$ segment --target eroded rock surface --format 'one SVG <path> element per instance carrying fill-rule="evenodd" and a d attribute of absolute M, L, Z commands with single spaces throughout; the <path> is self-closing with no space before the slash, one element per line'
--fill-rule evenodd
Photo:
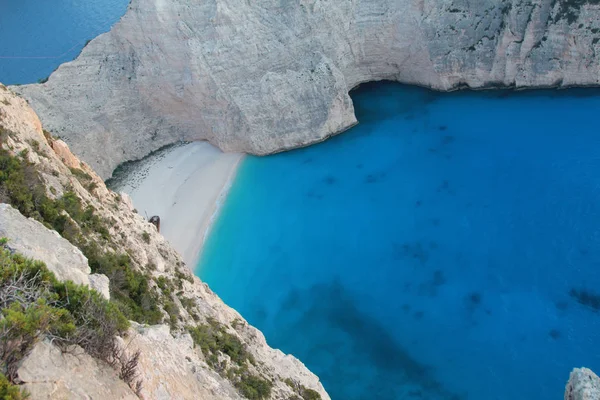
<path fill-rule="evenodd" d="M 137 400 L 138 396 L 132 391 L 126 383 L 120 380 L 115 370 L 104 363 L 95 359 L 88 355 L 80 348 L 76 347 L 67 352 L 62 352 L 59 348 L 46 341 L 37 344 L 23 362 L 17 373 L 19 379 L 23 382 L 23 386 L 31 395 L 31 399 L 96 399 Z"/>
<path fill-rule="evenodd" d="M 600 399 L 600 379 L 594 372 L 587 368 L 575 368 L 571 373 L 566 387 L 564 399 L 567 400 L 596 400 Z"/>
<path fill-rule="evenodd" d="M 6 246 L 11 250 L 32 259 L 44 261 L 50 271 L 54 272 L 58 279 L 63 281 L 70 280 L 79 284 L 90 285 L 89 275 L 91 271 L 86 258 L 79 249 L 63 238 L 55 231 L 49 230 L 41 223 L 32 219 L 25 218 L 19 211 L 6 204 L 0 204 L 0 236 L 8 239 Z"/>
<path fill-rule="evenodd" d="M 140 378 L 143 382 L 142 396 L 149 399 L 166 400 L 175 398 L 186 399 L 210 399 L 221 400 L 230 399 L 234 400 L 243 399 L 231 384 L 224 384 L 222 379 L 217 373 L 206 366 L 201 357 L 194 349 L 194 343 L 188 333 L 173 338 L 167 325 L 146 327 L 134 324 L 130 338 L 125 340 L 126 347 L 139 349 L 141 353 L 139 368 Z"/>
<path fill-rule="evenodd" d="M 321 141 L 357 123 L 348 91 L 362 82 L 388 79 L 445 90 L 463 87 L 533 87 L 593 85 L 599 84 L 600 6 L 597 0 L 580 1 L 552 0 L 375 0 L 334 1 L 320 0 L 242 2 L 231 0 L 132 0 L 126 15 L 109 32 L 92 41 L 75 61 L 61 65 L 46 83 L 13 88 L 28 98 L 47 128 L 67 141 L 76 154 L 88 163 L 105 179 L 120 162 L 139 158 L 160 147 L 181 140 L 207 140 L 224 150 L 266 154 Z"/>

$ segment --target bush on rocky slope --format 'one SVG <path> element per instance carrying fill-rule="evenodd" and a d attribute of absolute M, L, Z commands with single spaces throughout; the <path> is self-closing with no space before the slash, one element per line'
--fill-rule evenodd
<path fill-rule="evenodd" d="M 8 381 L 8 380 L 4 375 L 0 373 L 0 399 L 5 400 L 22 400 L 29 399 L 30 397 L 27 392 L 20 390 L 19 386 L 15 385 Z"/>
<path fill-rule="evenodd" d="M 44 223 L 47 227 L 55 230 L 74 245 L 80 248 L 86 257 L 93 272 L 107 275 L 110 279 L 111 293 L 120 310 L 130 319 L 142 323 L 156 324 L 162 321 L 162 313 L 156 299 L 158 297 L 151 289 L 148 276 L 131 268 L 129 255 L 105 251 L 97 242 L 110 243 L 111 237 L 107 228 L 108 223 L 96 215 L 94 208 L 90 206 L 84 207 L 79 197 L 72 191 L 67 191 L 59 199 L 52 199 L 46 194 L 45 187 L 34 165 L 26 160 L 26 156 L 15 156 L 0 147 L 0 202 L 6 202 L 16 208 L 24 215 Z"/>
<path fill-rule="evenodd" d="M 227 332 L 226 328 L 214 320 L 209 318 L 207 323 L 188 328 L 194 342 L 201 350 L 207 362 L 213 369 L 229 379 L 243 396 L 251 400 L 269 399 L 273 383 L 249 371 L 249 364 L 254 366 L 256 361 L 236 335 Z"/>
<path fill-rule="evenodd" d="M 15 377 L 19 361 L 25 357 L 37 341 L 48 338 L 65 349 L 78 345 L 91 355 L 108 363 L 114 367 L 121 367 L 121 374 L 125 373 L 124 369 L 131 369 L 131 365 L 125 366 L 137 356 L 130 357 L 121 350 L 117 342 L 116 336 L 125 334 L 130 324 L 116 305 L 103 298 L 99 293 L 85 286 L 68 282 L 59 282 L 42 262 L 27 259 L 18 254 L 14 254 L 4 247 L 6 241 L 2 239 L 0 249 L 0 312 L 2 316 L 0 320 L 0 370 L 11 382 Z"/>
<path fill-rule="evenodd" d="M 303 385 L 295 381 L 290 378 L 283 380 L 294 392 L 300 395 L 290 399 L 288 400 L 321 400 L 320 394 L 314 390 L 307 388 Z"/>

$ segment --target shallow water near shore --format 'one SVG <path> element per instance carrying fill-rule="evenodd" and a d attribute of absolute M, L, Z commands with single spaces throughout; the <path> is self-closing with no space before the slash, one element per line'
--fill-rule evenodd
<path fill-rule="evenodd" d="M 126 11 L 129 0 L 96 0 L 92 1 L 76 0 L 59 0 L 49 1 L 27 0 L 0 0 L 0 62 L 0 82 L 6 85 L 32 83 L 49 76 L 60 64 L 74 59 L 89 40 L 107 31 Z"/>
<path fill-rule="evenodd" d="M 206 243 L 196 272 L 218 295 L 264 333 L 270 345 L 297 356 L 319 376 L 333 399 L 561 399 L 571 368 L 582 366 L 600 370 L 600 296 L 600 130 L 597 123 L 600 100 L 599 90 L 515 92 L 462 92 L 443 94 L 392 83 L 367 84 L 352 93 L 360 125 L 322 144 L 265 158 L 247 157 L 240 167 L 235 182 Z"/>

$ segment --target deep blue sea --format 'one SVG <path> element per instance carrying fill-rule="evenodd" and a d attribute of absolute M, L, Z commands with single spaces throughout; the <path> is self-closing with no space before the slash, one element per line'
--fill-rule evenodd
<path fill-rule="evenodd" d="M 571 368 L 585 366 L 600 371 L 600 94 L 597 90 L 518 92 L 459 92 L 443 94 L 392 83 L 367 84 L 352 93 L 360 124 L 339 136 L 315 146 L 263 158 L 246 157 L 205 246 L 197 272 L 226 302 L 264 332 L 270 345 L 297 356 L 320 377 L 333 399 L 401 399 L 540 400 L 561 399 Z"/>
<path fill-rule="evenodd" d="M 47 77 L 62 63 L 74 59 L 89 40 L 105 32 L 125 13 L 129 0 L 0 0 L 0 82 L 7 84 L 18 84 L 31 83 Z"/>

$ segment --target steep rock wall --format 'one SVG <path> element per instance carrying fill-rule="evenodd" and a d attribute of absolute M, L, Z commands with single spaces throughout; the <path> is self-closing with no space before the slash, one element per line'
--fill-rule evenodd
<path fill-rule="evenodd" d="M 262 333 L 250 325 L 234 310 L 229 307 L 186 267 L 180 256 L 146 219 L 136 212 L 128 197 L 108 190 L 104 183 L 86 163 L 80 161 L 65 144 L 44 132 L 37 116 L 25 101 L 0 84 L 0 148 L 25 162 L 29 168 L 34 169 L 49 197 L 57 199 L 69 192 L 77 196 L 86 210 L 89 206 L 95 215 L 105 222 L 109 239 L 104 240 L 94 232 L 86 233 L 102 249 L 114 254 L 128 254 L 131 269 L 143 273 L 152 289 L 153 298 L 159 299 L 165 325 L 143 326 L 133 323 L 129 335 L 122 340 L 129 352 L 141 351 L 138 371 L 143 384 L 141 396 L 147 399 L 199 398 L 206 399 L 238 399 L 243 398 L 235 386 L 236 375 L 225 374 L 238 366 L 229 356 L 218 353 L 218 365 L 209 358 L 217 355 L 194 344 L 187 328 L 212 324 L 225 332 L 256 361 L 252 365 L 242 364 L 255 376 L 268 380 L 272 384 L 270 399 L 290 399 L 296 394 L 286 381 L 291 381 L 315 391 L 324 400 L 330 399 L 319 380 L 297 358 L 270 347 Z M 92 397 L 129 398 L 132 393 L 101 361 L 85 357 L 76 363 L 52 346 L 42 343 L 35 347 L 20 371 L 20 378 L 35 397 L 55 399 Z M 104 292 L 109 290 L 95 284 L 96 278 L 109 279 L 103 275 L 91 274 L 89 262 L 75 247 L 39 222 L 26 218 L 18 211 L 1 202 L 6 196 L 0 190 L 0 236 L 8 239 L 7 247 L 11 250 L 44 262 L 61 280 L 71 279 Z M 166 298 L 171 304 L 168 308 L 178 310 L 170 314 L 167 310 Z M 112 286 L 106 296 L 115 297 Z M 109 278 L 119 280 L 118 273 Z"/>
<path fill-rule="evenodd" d="M 75 61 L 62 65 L 45 84 L 14 88 L 30 101 L 48 129 L 65 139 L 77 154 L 106 179 L 122 161 L 140 158 L 153 150 L 179 140 L 207 140 L 224 150 L 266 154 L 318 142 L 357 123 L 348 91 L 361 82 L 388 79 L 444 90 L 466 87 L 533 87 L 598 85 L 600 63 L 595 51 L 599 50 L 600 9 L 598 0 L 401 0 L 310 0 L 243 2 L 228 0 L 132 0 L 126 15 L 109 32 L 92 41 Z"/>

